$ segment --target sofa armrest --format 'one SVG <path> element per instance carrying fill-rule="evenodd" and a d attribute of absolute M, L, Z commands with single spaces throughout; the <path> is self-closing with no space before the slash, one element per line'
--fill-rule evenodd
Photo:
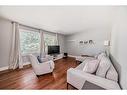
<path fill-rule="evenodd" d="M 71 68 L 72 69 L 68 70 L 69 72 L 67 73 L 71 73 L 75 76 L 76 76 L 85 81 L 87 81 L 97 85 L 105 89 L 113 90 L 114 88 L 114 90 L 119 89 L 120 89 L 120 88 L 117 82 L 103 78 L 95 75 L 84 72 L 85 71 L 78 70 Z"/>
<path fill-rule="evenodd" d="M 72 68 L 69 68 L 71 69 L 67 70 L 67 83 L 71 84 L 73 86 L 78 89 L 82 89 L 83 86 L 85 82 L 85 79 L 83 77 L 79 77 L 79 74 L 77 72 L 76 74 L 74 70 L 76 69 Z"/>

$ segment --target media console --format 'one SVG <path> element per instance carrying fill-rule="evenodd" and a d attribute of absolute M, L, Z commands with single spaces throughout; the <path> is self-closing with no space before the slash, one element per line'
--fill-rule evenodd
<path fill-rule="evenodd" d="M 59 59 L 63 58 L 63 54 L 56 54 L 54 55 L 50 55 L 52 56 L 54 61 Z"/>

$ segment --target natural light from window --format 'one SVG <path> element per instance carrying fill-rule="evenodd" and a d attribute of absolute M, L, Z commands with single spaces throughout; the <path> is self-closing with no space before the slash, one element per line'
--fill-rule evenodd
<path fill-rule="evenodd" d="M 41 40 L 40 33 L 38 32 L 27 30 L 23 29 L 19 29 L 20 33 L 20 44 L 21 52 L 22 54 L 35 53 L 39 53 L 40 51 L 40 46 Z"/>
<path fill-rule="evenodd" d="M 55 35 L 44 33 L 44 36 L 45 48 L 46 53 L 48 50 L 48 46 L 52 45 L 56 45 L 57 43 L 56 35 Z"/>

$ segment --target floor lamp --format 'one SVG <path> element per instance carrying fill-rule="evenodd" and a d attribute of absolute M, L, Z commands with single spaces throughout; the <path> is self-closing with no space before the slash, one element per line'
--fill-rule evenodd
<path fill-rule="evenodd" d="M 109 51 L 110 41 L 109 40 L 105 40 L 104 43 L 106 55 L 109 56 Z"/>

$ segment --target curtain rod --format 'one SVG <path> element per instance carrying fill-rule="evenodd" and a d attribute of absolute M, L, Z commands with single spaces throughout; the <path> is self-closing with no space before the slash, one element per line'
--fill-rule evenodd
<path fill-rule="evenodd" d="M 12 22 L 10 23 L 14 23 L 14 22 L 19 24 L 20 25 L 24 26 L 38 30 L 40 30 L 51 33 L 58 34 L 60 33 L 55 33 L 50 31 L 44 30 L 46 29 L 41 29 L 27 25 L 22 24 L 18 22 L 14 21 L 11 20 L 6 18 L 0 17 L 1 18 L 5 20 Z"/>
<path fill-rule="evenodd" d="M 14 22 L 19 24 L 19 25 L 31 28 L 38 30 L 42 30 L 43 31 L 52 33 L 57 34 L 59 33 L 56 33 L 42 29 L 41 29 L 27 25 L 22 24 L 15 21 L 11 21 L 13 24 Z"/>

